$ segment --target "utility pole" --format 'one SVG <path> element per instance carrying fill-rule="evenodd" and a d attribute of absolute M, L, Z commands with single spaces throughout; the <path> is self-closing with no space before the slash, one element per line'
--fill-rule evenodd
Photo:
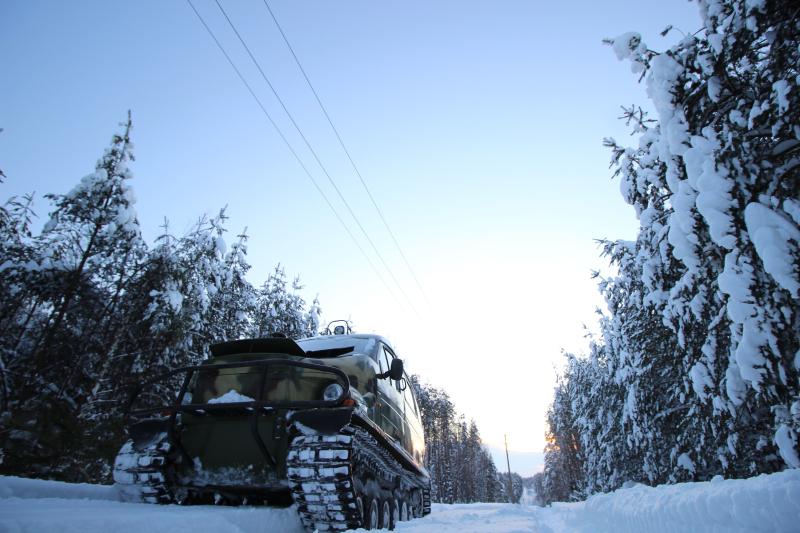
<path fill-rule="evenodd" d="M 507 438 L 507 434 L 504 435 L 506 457 L 507 459 L 508 478 L 507 487 L 508 499 L 509 503 L 513 503 L 513 486 L 511 474 L 510 464 L 508 450 Z"/>

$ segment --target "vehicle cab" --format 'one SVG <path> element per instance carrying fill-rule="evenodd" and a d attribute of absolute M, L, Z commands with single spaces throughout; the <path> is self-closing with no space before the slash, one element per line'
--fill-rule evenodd
<path fill-rule="evenodd" d="M 424 438 L 418 405 L 407 374 L 404 369 L 399 380 L 389 377 L 393 362 L 399 358 L 387 339 L 379 335 L 365 334 L 342 334 L 338 335 L 326 335 L 298 340 L 297 344 L 306 352 L 310 362 L 315 362 L 315 355 L 320 356 L 320 361 L 327 365 L 339 367 L 348 374 L 351 384 L 363 397 L 367 408 L 367 416 L 389 437 L 401 446 L 421 466 L 424 461 Z M 332 353 L 338 353 L 336 358 L 328 358 Z"/>

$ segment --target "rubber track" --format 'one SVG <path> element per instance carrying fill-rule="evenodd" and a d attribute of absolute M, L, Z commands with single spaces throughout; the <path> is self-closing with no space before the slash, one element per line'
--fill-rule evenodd
<path fill-rule="evenodd" d="M 125 501 L 163 504 L 172 503 L 176 500 L 167 485 L 166 466 L 166 457 L 171 448 L 167 438 L 155 440 L 139 450 L 135 448 L 132 440 L 127 441 L 115 459 L 113 478 L 119 489 L 120 494 Z"/>
<path fill-rule="evenodd" d="M 431 513 L 431 505 L 430 488 L 423 488 L 423 508 L 422 512 L 423 516 L 425 516 Z"/>
<path fill-rule="evenodd" d="M 299 435 L 293 439 L 287 458 L 287 469 L 289 482 L 303 525 L 311 531 L 340 531 L 363 526 L 357 503 L 356 478 L 363 487 L 370 481 L 376 482 L 386 494 L 406 493 L 413 488 L 428 489 L 416 476 L 405 469 L 365 430 L 351 425 L 344 427 L 338 435 Z M 425 507 L 423 494 L 423 511 L 426 515 Z"/>

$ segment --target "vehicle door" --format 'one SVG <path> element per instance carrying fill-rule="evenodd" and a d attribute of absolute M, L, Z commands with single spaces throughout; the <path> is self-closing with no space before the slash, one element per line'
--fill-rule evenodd
<path fill-rule="evenodd" d="M 424 463 L 424 453 L 425 449 L 424 438 L 424 432 L 417 403 L 412 389 L 411 382 L 406 374 L 405 381 L 401 386 L 404 399 L 405 419 L 404 439 L 403 446 L 416 461 L 421 465 Z"/>
<path fill-rule="evenodd" d="M 399 442 L 403 443 L 404 425 L 404 400 L 397 381 L 386 378 L 377 381 L 378 397 L 379 425 L 386 433 Z M 381 372 L 387 372 L 395 355 L 386 345 L 381 344 L 378 356 Z"/>

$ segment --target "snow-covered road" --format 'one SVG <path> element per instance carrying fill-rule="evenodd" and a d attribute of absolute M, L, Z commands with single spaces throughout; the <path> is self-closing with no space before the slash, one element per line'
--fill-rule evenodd
<path fill-rule="evenodd" d="M 398 525 L 397 531 L 417 533 L 628 532 L 800 532 L 800 469 L 744 480 L 718 480 L 702 483 L 690 483 L 652 488 L 638 486 L 592 497 L 586 502 L 554 505 L 548 508 L 520 505 L 490 504 L 434 505 L 431 516 Z M 114 487 L 72 484 L 0 476 L 0 533 L 303 533 L 302 528 L 293 508 L 285 509 L 199 506 L 189 507 L 119 503 Z"/>

